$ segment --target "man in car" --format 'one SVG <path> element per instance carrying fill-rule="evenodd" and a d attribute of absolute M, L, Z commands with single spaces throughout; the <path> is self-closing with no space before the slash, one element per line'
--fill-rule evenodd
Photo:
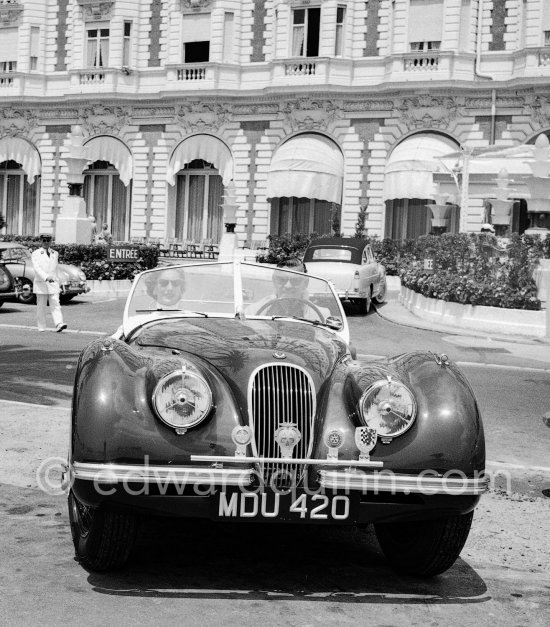
<path fill-rule="evenodd" d="M 294 316 L 323 321 L 331 313 L 325 308 L 318 308 L 324 317 L 320 317 L 319 313 L 308 304 L 309 299 L 308 290 L 309 278 L 305 275 L 307 271 L 303 263 L 298 258 L 290 258 L 278 264 L 276 268 L 283 268 L 303 274 L 293 274 L 275 269 L 272 276 L 274 294 L 269 295 L 250 305 L 247 309 L 246 314 L 253 314 L 271 316 L 275 315 Z"/>

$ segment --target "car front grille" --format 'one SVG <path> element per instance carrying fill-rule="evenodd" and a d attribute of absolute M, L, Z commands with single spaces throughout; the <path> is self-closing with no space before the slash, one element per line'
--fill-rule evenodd
<path fill-rule="evenodd" d="M 316 407 L 316 400 L 313 382 L 309 374 L 301 368 L 290 364 L 269 364 L 257 370 L 250 379 L 249 390 L 250 423 L 253 430 L 257 455 L 261 457 L 281 457 L 281 451 L 275 439 L 275 433 L 282 423 L 292 423 L 300 431 L 301 439 L 292 451 L 292 458 L 304 458 L 310 455 L 313 442 L 313 426 Z M 303 481 L 304 467 L 282 462 L 280 463 L 265 463 L 261 469 L 266 484 L 283 488 Z"/>

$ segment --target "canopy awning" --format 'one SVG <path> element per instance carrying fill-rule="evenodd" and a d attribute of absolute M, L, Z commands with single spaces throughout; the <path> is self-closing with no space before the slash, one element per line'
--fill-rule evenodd
<path fill-rule="evenodd" d="M 320 135 L 312 134 L 303 134 L 290 139 L 277 149 L 273 157 L 268 175 L 267 186 L 267 198 L 286 197 L 313 198 L 341 204 L 342 200 L 342 186 L 344 167 L 343 156 L 337 145 L 332 141 Z"/>
<path fill-rule="evenodd" d="M 457 149 L 458 145 L 452 140 L 441 135 L 426 133 L 412 136 L 400 143 L 392 152 L 387 162 L 385 176 L 383 200 L 405 198 L 434 199 L 435 191 L 432 174 L 443 169 L 440 158 Z"/>
<path fill-rule="evenodd" d="M 36 148 L 26 140 L 18 137 L 5 137 L 0 140 L 0 163 L 5 161 L 12 160 L 20 164 L 28 179 L 28 184 L 33 184 L 35 177 L 41 173 L 41 161 L 40 156 Z"/>
<path fill-rule="evenodd" d="M 233 178 L 233 159 L 230 151 L 226 144 L 216 137 L 209 135 L 196 135 L 186 139 L 177 146 L 171 158 L 168 166 L 166 180 L 171 185 L 175 185 L 175 176 L 185 165 L 196 159 L 201 159 L 213 165 L 219 172 L 224 186 L 227 186 Z"/>
<path fill-rule="evenodd" d="M 109 136 L 98 136 L 85 143 L 86 152 L 86 156 L 92 164 L 96 161 L 106 161 L 114 165 L 118 171 L 120 179 L 126 187 L 132 178 L 133 166 L 133 162 L 131 153 L 127 146 L 119 140 Z"/>
<path fill-rule="evenodd" d="M 532 171 L 527 162 L 533 161 L 535 153 L 535 145 L 529 144 L 518 145 L 518 146 L 502 148 L 503 147 L 489 147 L 474 149 L 469 159 L 469 170 L 470 174 L 490 175 L 496 175 L 503 169 L 507 171 L 510 176 L 518 175 L 530 175 Z M 442 161 L 449 170 L 456 164 L 462 167 L 464 160 L 464 153 L 461 151 L 455 151 L 442 157 Z"/>

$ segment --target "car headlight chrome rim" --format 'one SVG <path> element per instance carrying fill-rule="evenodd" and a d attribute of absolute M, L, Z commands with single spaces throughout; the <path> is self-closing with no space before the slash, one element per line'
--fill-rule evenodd
<path fill-rule="evenodd" d="M 164 423 L 178 431 L 184 432 L 200 423 L 206 418 L 212 407 L 212 392 L 205 379 L 196 372 L 185 366 L 164 376 L 158 382 L 153 393 L 153 406 L 158 416 Z"/>
<path fill-rule="evenodd" d="M 377 381 L 367 388 L 360 399 L 359 406 L 361 417 L 367 426 L 376 430 L 382 441 L 400 436 L 410 429 L 416 419 L 417 405 L 414 396 L 409 388 L 399 381 L 395 381 L 389 378 Z"/>

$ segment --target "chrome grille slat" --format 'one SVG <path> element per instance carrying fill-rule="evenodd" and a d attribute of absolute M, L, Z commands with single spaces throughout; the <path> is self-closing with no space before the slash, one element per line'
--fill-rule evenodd
<path fill-rule="evenodd" d="M 260 457 L 280 457 L 280 450 L 274 438 L 275 430 L 284 422 L 295 423 L 302 436 L 300 441 L 293 451 L 293 457 L 307 458 L 310 454 L 313 443 L 313 423 L 316 405 L 314 385 L 310 375 L 301 367 L 289 364 L 273 363 L 259 368 L 251 375 L 248 394 L 250 417 L 250 424 L 253 430 L 256 452 Z M 264 480 L 268 483 L 275 472 L 287 471 L 291 473 L 300 473 L 297 480 L 302 481 L 304 468 L 298 469 L 296 464 L 282 463 L 267 463 L 263 465 Z"/>

